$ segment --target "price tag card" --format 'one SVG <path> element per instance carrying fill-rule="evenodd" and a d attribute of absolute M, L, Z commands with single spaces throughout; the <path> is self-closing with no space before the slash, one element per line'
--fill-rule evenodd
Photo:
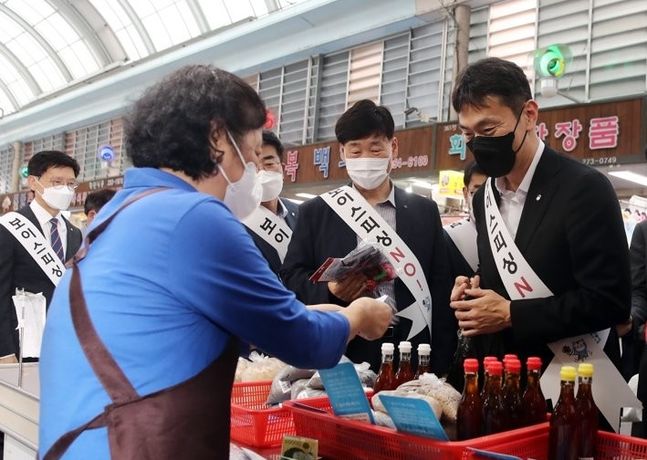
<path fill-rule="evenodd" d="M 474 453 L 476 457 L 482 458 L 486 458 L 504 460 L 522 460 L 521 458 L 516 456 L 498 453 L 479 449 L 468 447 L 468 449 Z M 528 460 L 533 460 L 529 458 Z"/>
<path fill-rule="evenodd" d="M 398 431 L 432 438 L 445 441 L 449 440 L 448 436 L 437 418 L 427 402 L 420 399 L 392 396 L 380 395 L 380 399 L 394 423 Z"/>
<path fill-rule="evenodd" d="M 373 418 L 369 404 L 354 366 L 351 362 L 342 363 L 331 369 L 319 370 L 320 375 L 335 415 L 345 418 L 366 421 L 374 423 Z"/>

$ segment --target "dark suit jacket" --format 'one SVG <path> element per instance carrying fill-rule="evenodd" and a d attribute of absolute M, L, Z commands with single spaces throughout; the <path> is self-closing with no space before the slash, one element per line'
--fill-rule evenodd
<path fill-rule="evenodd" d="M 47 307 L 50 304 L 54 290 L 54 285 L 30 255 L 5 227 L 0 226 L 0 357 L 18 352 L 18 334 L 15 330 L 17 323 L 14 305 L 12 299 L 16 288 L 23 288 L 27 291 L 34 293 L 42 292 L 46 299 Z M 82 241 L 81 231 L 64 218 L 67 229 L 66 261 L 71 259 L 79 249 Z M 31 208 L 27 206 L 17 211 L 28 219 L 44 234 Z M 45 239 L 49 240 L 47 234 Z"/>
<path fill-rule="evenodd" d="M 632 295 L 631 308 L 632 316 L 637 320 L 639 324 L 644 324 L 647 319 L 647 272 L 646 268 L 647 262 L 647 220 L 637 224 L 634 229 L 631 242 L 630 249 L 631 274 L 632 280 Z"/>
<path fill-rule="evenodd" d="M 546 299 L 518 300 L 510 302 L 512 327 L 499 333 L 476 337 L 476 348 L 482 355 L 493 354 L 502 357 L 504 353 L 519 353 L 524 360 L 527 355 L 540 355 L 546 367 L 553 355 L 545 344 L 559 339 L 599 330 L 624 322 L 629 317 L 630 295 L 629 257 L 621 214 L 616 195 L 609 181 L 599 172 L 546 147 L 535 171 L 523 209 L 515 241 L 526 260 L 555 296 Z M 481 287 L 492 289 L 508 299 L 507 294 L 497 271 L 487 236 L 484 212 L 484 186 L 475 195 L 473 203 L 477 226 L 481 281 Z M 613 326 L 605 349 L 612 360 L 618 363 L 619 355 L 617 335 Z M 496 200 L 500 200 L 497 188 L 492 184 Z"/>
<path fill-rule="evenodd" d="M 262 238 L 246 227 L 245 227 L 256 245 L 268 262 L 272 271 L 278 275 L 282 264 L 277 251 L 268 243 Z M 288 200 L 279 199 L 288 212 L 285 218 L 287 224 L 290 229 L 294 230 L 299 212 L 299 205 Z"/>
<path fill-rule="evenodd" d="M 468 262 L 458 248 L 447 231 L 443 229 L 443 235 L 447 246 L 449 261 L 451 278 L 455 280 L 456 276 L 466 276 L 471 277 L 474 275 L 474 271 Z"/>
<path fill-rule="evenodd" d="M 445 372 L 450 364 L 456 341 L 456 320 L 448 304 L 451 285 L 446 249 L 438 209 L 434 202 L 414 194 L 409 194 L 396 187 L 395 192 L 397 233 L 417 257 L 422 267 L 429 286 L 433 301 L 432 316 L 433 340 L 430 342 L 427 328 L 412 339 L 414 352 L 412 359 L 417 360 L 416 345 L 420 343 L 432 343 L 431 363 L 433 372 Z M 357 246 L 357 236 L 321 198 L 317 197 L 301 205 L 299 217 L 281 273 L 282 278 L 289 289 L 295 292 L 298 298 L 306 304 L 332 303 L 346 305 L 330 293 L 325 282 L 314 284 L 307 279 L 329 257 L 344 257 Z M 374 370 L 378 370 L 381 360 L 380 343 L 389 342 L 397 343 L 407 339 L 411 324 L 409 320 L 400 318 L 397 326 L 382 339 L 370 342 L 357 337 L 349 344 L 346 355 L 354 362 L 368 361 Z M 413 303 L 413 297 L 400 279 L 395 279 L 395 299 L 399 311 Z"/>

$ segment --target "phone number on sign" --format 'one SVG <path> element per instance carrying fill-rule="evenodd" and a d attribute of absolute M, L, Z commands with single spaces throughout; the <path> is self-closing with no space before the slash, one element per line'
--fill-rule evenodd
<path fill-rule="evenodd" d="M 588 158 L 582 159 L 582 163 L 583 163 L 590 166 L 601 166 L 615 164 L 617 163 L 617 157 L 613 156 L 610 157 L 590 158 Z"/>
<path fill-rule="evenodd" d="M 393 169 L 398 169 L 404 167 L 414 168 L 419 167 L 426 167 L 429 163 L 429 159 L 428 155 L 421 155 L 417 156 L 411 156 L 404 160 L 401 158 L 396 158 L 392 161 L 392 165 Z"/>

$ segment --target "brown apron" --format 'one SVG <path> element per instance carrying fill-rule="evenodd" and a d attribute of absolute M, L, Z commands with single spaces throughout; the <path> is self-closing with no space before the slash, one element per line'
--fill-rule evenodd
<path fill-rule="evenodd" d="M 231 339 L 220 357 L 197 375 L 181 383 L 145 396 L 140 396 L 125 375 L 96 332 L 89 315 L 82 288 L 78 264 L 85 256 L 90 245 L 122 210 L 139 199 L 165 189 L 157 188 L 143 193 L 127 201 L 111 216 L 89 233 L 82 249 L 72 261 L 72 276 L 70 286 L 71 314 L 75 330 L 83 350 L 92 368 L 112 401 L 103 412 L 87 423 L 67 433 L 58 439 L 45 455 L 44 460 L 55 460 L 61 458 L 72 443 L 84 430 L 107 427 L 111 458 L 120 460 L 211 459 L 229 459 L 230 399 L 238 353 L 237 340 Z"/>

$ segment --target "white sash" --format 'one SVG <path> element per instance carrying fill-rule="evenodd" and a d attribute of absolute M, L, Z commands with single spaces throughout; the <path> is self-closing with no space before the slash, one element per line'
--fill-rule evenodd
<path fill-rule="evenodd" d="M 269 210 L 261 205 L 255 211 L 242 221 L 244 225 L 274 248 L 278 254 L 281 264 L 284 261 L 292 234 L 292 231 L 285 221 Z"/>
<path fill-rule="evenodd" d="M 50 243 L 30 220 L 21 214 L 16 212 L 11 212 L 0 216 L 0 224 L 4 226 L 21 244 L 55 286 L 57 286 L 65 271 L 65 267 L 51 247 Z"/>
<path fill-rule="evenodd" d="M 468 219 L 464 219 L 445 226 L 444 228 L 461 254 L 475 273 L 477 271 L 479 263 L 477 245 L 477 232 L 474 223 Z"/>
<path fill-rule="evenodd" d="M 320 196 L 364 242 L 379 245 L 383 253 L 389 260 L 402 280 L 416 300 L 405 309 L 397 313 L 398 316 L 410 319 L 412 324 L 407 340 L 411 339 L 427 327 L 431 335 L 432 313 L 432 300 L 429 288 L 423 271 L 418 259 L 392 228 L 362 196 L 358 191 L 348 186 L 343 186 Z"/>
<path fill-rule="evenodd" d="M 617 431 L 621 407 L 642 407 L 641 403 L 632 392 L 622 376 L 604 353 L 603 348 L 610 329 L 568 338 L 547 344 L 555 356 L 540 379 L 543 394 L 556 403 L 560 394 L 559 372 L 562 365 L 576 365 L 582 362 L 594 363 L 595 381 L 593 391 L 596 404 L 612 427 Z M 521 253 L 510 234 L 497 206 L 492 189 L 492 177 L 486 182 L 484 198 L 486 226 L 491 250 L 501 279 L 511 300 L 546 298 L 554 295 L 537 275 Z"/>

